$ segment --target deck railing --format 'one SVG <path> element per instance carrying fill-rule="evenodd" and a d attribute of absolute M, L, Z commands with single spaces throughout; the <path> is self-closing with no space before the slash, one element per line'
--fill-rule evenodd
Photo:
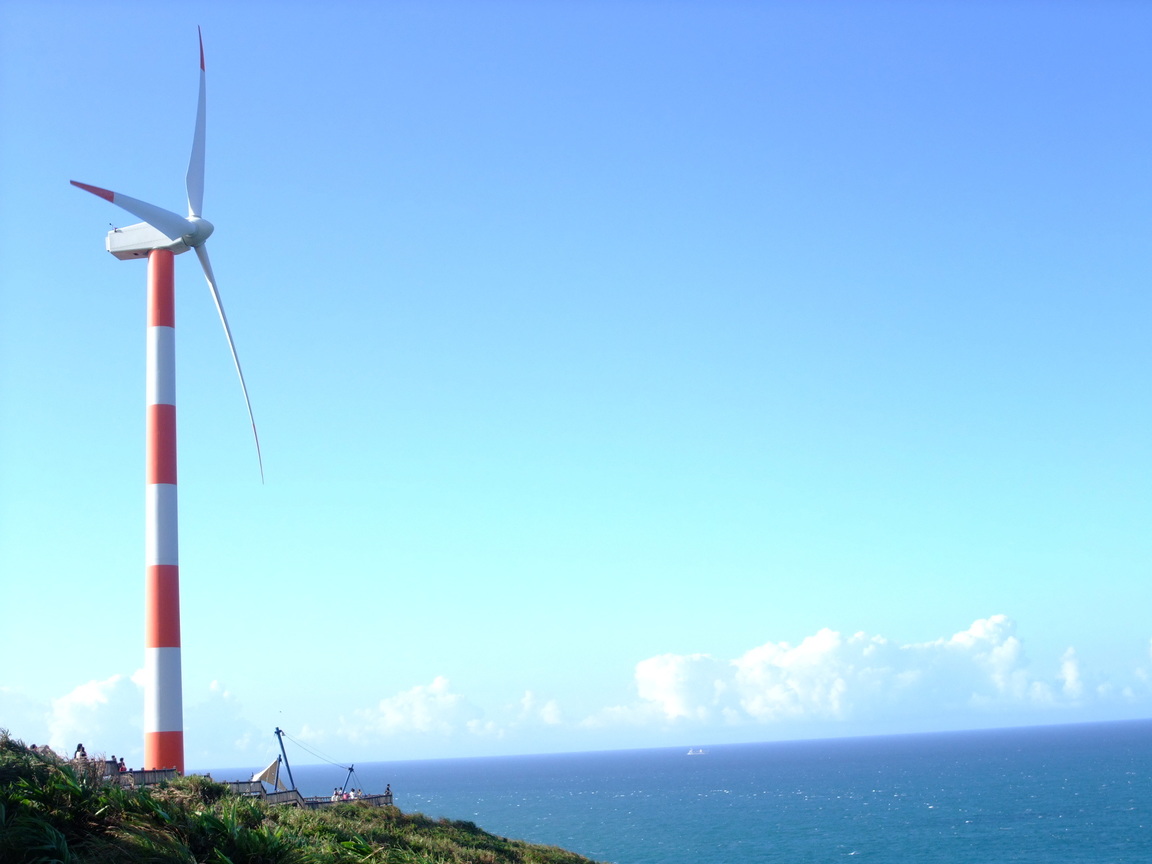
<path fill-rule="evenodd" d="M 297 806 L 315 809 L 343 804 L 359 804 L 378 807 L 393 805 L 393 796 L 391 792 L 377 795 L 363 795 L 353 798 L 333 800 L 328 796 L 316 796 L 304 797 L 296 790 L 266 792 L 261 781 L 225 781 L 227 785 L 237 794 L 249 797 L 257 797 L 270 804 Z"/>
<path fill-rule="evenodd" d="M 343 804 L 357 804 L 374 807 L 393 806 L 393 796 L 391 792 L 334 800 L 327 796 L 316 796 L 304 797 L 296 790 L 266 792 L 263 783 L 257 780 L 223 781 L 234 793 L 242 796 L 259 798 L 270 804 L 295 806 L 316 809 Z M 177 769 L 120 770 L 117 762 L 106 760 L 104 771 L 104 780 L 127 788 L 151 786 L 176 779 L 178 775 Z"/>
<path fill-rule="evenodd" d="M 267 803 L 272 804 L 305 807 L 305 800 L 297 790 L 287 790 L 264 793 L 263 800 Z"/>
<path fill-rule="evenodd" d="M 250 797 L 259 797 L 263 798 L 266 794 L 262 782 L 257 780 L 250 780 L 248 781 L 225 781 L 225 784 L 229 786 L 235 794 Z"/>
<path fill-rule="evenodd" d="M 149 786 L 176 779 L 178 772 L 174 767 L 169 769 L 134 770 L 121 771 L 107 776 L 109 782 L 117 783 L 123 787 L 140 787 Z"/>
<path fill-rule="evenodd" d="M 389 792 L 385 794 L 373 795 L 364 795 L 356 798 L 332 800 L 331 797 L 317 796 L 311 796 L 303 799 L 304 805 L 310 809 L 317 809 L 334 806 L 341 804 L 349 804 L 378 807 L 393 806 L 393 794 Z"/>

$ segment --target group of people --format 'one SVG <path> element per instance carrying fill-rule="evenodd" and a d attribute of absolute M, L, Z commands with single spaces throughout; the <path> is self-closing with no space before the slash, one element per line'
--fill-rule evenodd
<path fill-rule="evenodd" d="M 355 788 L 349 790 L 345 790 L 340 787 L 335 787 L 330 800 L 333 802 L 350 801 L 359 799 L 364 797 L 363 789 Z M 383 794 L 391 796 L 391 789 L 389 783 Z"/>
<path fill-rule="evenodd" d="M 41 745 L 31 744 L 29 750 L 42 756 L 51 757 L 56 758 L 56 754 L 49 745 Z M 72 760 L 75 761 L 87 761 L 88 757 L 83 744 L 79 743 L 76 748 Z"/>
<path fill-rule="evenodd" d="M 116 756 L 112 755 L 106 762 L 110 771 L 115 771 L 119 773 L 123 773 L 129 771 L 122 756 L 118 761 Z M 49 745 L 45 745 L 39 746 L 33 743 L 29 748 L 31 752 L 36 753 L 42 756 L 55 758 L 56 754 L 52 750 Z M 72 760 L 85 762 L 89 759 L 85 748 L 82 743 L 78 743 L 74 752 Z"/>

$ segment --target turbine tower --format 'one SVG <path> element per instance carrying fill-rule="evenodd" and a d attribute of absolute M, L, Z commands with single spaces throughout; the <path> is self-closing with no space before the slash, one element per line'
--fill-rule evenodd
<path fill-rule="evenodd" d="M 205 69 L 203 43 L 200 33 L 200 71 L 198 103 L 191 156 L 186 177 L 188 217 L 103 188 L 72 181 L 74 185 L 104 199 L 145 221 L 108 232 L 105 248 L 119 260 L 147 259 L 147 368 L 146 381 L 145 652 L 144 769 L 171 768 L 184 772 L 179 585 L 175 374 L 174 256 L 194 248 L 202 267 L 227 339 L 249 414 L 263 483 L 262 458 L 251 405 L 236 350 L 204 243 L 214 230 L 212 224 L 201 217 L 204 191 L 205 119 Z"/>

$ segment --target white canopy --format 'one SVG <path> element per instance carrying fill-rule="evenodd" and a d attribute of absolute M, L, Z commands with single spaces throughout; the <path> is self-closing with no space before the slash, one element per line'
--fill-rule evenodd
<path fill-rule="evenodd" d="M 262 781 L 274 785 L 277 790 L 287 791 L 287 787 L 279 780 L 279 765 L 281 760 L 278 755 L 277 758 L 262 771 L 255 773 L 250 780 L 255 781 Z"/>

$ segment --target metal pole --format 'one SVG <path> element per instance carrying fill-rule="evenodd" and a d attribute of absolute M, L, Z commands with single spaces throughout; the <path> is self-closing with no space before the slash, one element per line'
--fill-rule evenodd
<path fill-rule="evenodd" d="M 275 734 L 278 740 L 281 752 L 281 755 L 291 783 L 292 783 L 292 789 L 295 790 L 296 786 L 284 748 L 282 737 L 284 733 L 282 731 L 278 726 L 275 730 Z"/>

